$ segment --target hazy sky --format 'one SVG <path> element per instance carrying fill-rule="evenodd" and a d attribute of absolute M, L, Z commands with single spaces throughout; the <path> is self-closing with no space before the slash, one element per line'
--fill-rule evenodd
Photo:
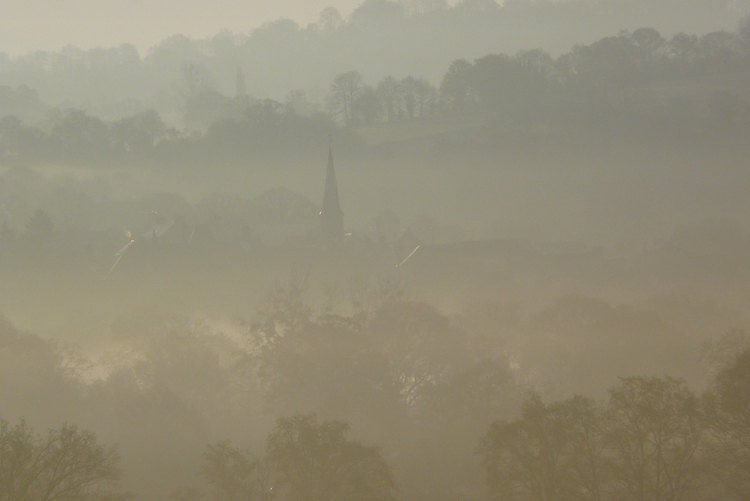
<path fill-rule="evenodd" d="M 82 49 L 117 46 L 127 42 L 134 43 L 142 53 L 168 36 L 179 33 L 198 38 L 212 36 L 224 28 L 237 33 L 248 31 L 270 21 L 285 17 L 292 19 L 303 25 L 317 20 L 321 11 L 327 6 L 335 6 L 346 18 L 363 0 L 255 0 L 242 2 L 237 0 L 6 0 L 0 0 L 0 51 L 15 56 L 39 49 L 58 50 L 66 45 L 74 45 Z"/>

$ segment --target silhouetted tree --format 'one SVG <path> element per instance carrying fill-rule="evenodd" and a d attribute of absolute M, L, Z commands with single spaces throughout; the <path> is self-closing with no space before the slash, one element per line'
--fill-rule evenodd
<path fill-rule="evenodd" d="M 677 33 L 668 41 L 667 48 L 669 54 L 681 62 L 685 62 L 689 63 L 699 56 L 699 38 L 695 35 L 690 35 L 683 33 Z"/>
<path fill-rule="evenodd" d="M 417 79 L 410 75 L 401 80 L 400 87 L 406 112 L 409 119 L 415 118 L 415 114 L 417 107 L 417 103 L 418 83 Z"/>
<path fill-rule="evenodd" d="M 727 366 L 717 374 L 716 380 L 707 397 L 707 425 L 712 438 L 712 464 L 720 479 L 740 498 L 746 498 L 750 493 L 750 398 L 750 349 L 745 349 Z"/>
<path fill-rule="evenodd" d="M 483 458 L 483 465 L 487 473 L 487 478 L 492 498 L 497 500 L 522 498 L 528 498 L 540 501 L 549 501 L 569 499 L 576 487 L 571 483 L 570 472 L 566 467 L 571 439 L 569 418 L 567 410 L 563 404 L 558 403 L 546 406 L 538 395 L 533 395 L 522 406 L 520 417 L 512 422 L 501 420 L 494 422 L 480 442 L 479 451 Z"/>
<path fill-rule="evenodd" d="M 627 104 L 634 98 L 644 82 L 644 67 L 638 56 L 639 50 L 637 45 L 628 33 L 622 33 L 616 37 L 606 37 L 588 46 L 575 46 L 572 52 L 573 67 L 576 73 L 576 85 L 582 86 L 584 96 L 588 99 L 599 99 L 619 106 Z"/>
<path fill-rule="evenodd" d="M 726 369 L 735 362 L 736 358 L 744 351 L 750 349 L 750 336 L 745 329 L 731 329 L 726 332 L 715 342 L 711 341 L 703 344 L 700 349 L 700 357 L 702 362 L 707 366 L 709 374 L 714 378 L 718 374 Z"/>
<path fill-rule="evenodd" d="M 366 124 L 370 124 L 380 119 L 381 113 L 381 103 L 378 95 L 375 89 L 368 85 L 364 85 L 355 98 L 352 104 L 353 110 L 353 115 Z"/>
<path fill-rule="evenodd" d="M 417 105 L 416 107 L 420 118 L 424 118 L 428 114 L 427 111 L 428 108 L 432 109 L 437 92 L 432 84 L 424 78 L 417 78 L 416 87 L 416 95 Z"/>
<path fill-rule="evenodd" d="M 569 471 L 574 489 L 580 498 L 592 501 L 599 501 L 606 498 L 606 488 L 611 477 L 606 438 L 606 422 L 603 409 L 592 400 L 581 396 L 577 396 L 563 402 L 562 405 L 569 418 L 569 431 L 570 449 L 566 467 Z"/>
<path fill-rule="evenodd" d="M 699 399 L 688 389 L 684 381 L 670 378 L 644 377 L 629 377 L 621 380 L 619 385 L 611 389 L 607 412 L 607 441 L 614 455 L 612 463 L 613 478 L 622 493 L 636 500 L 683 500 L 694 494 L 705 478 L 706 468 L 702 462 L 701 449 L 704 441 L 703 414 Z"/>
<path fill-rule="evenodd" d="M 148 110 L 130 117 L 124 118 L 112 124 L 115 147 L 126 152 L 141 153 L 147 153 L 153 150 L 155 143 L 166 135 L 166 126 L 157 112 L 153 110 Z"/>
<path fill-rule="evenodd" d="M 285 499 L 292 501 L 346 501 L 351 500 L 374 501 L 389 501 L 394 498 L 396 486 L 389 468 L 376 447 L 370 447 L 348 440 L 349 424 L 341 421 L 326 421 L 319 423 L 315 414 L 278 419 L 275 430 L 268 436 L 268 462 L 273 465 L 278 476 L 278 485 L 286 491 Z"/>
<path fill-rule="evenodd" d="M 68 109 L 63 111 L 58 110 L 50 115 L 54 124 L 50 134 L 51 138 L 67 153 L 68 158 L 97 160 L 105 156 L 110 152 L 111 136 L 108 125 L 99 118 L 88 115 L 85 111 L 76 109 Z"/>
<path fill-rule="evenodd" d="M 459 112 L 467 111 L 468 107 L 475 101 L 475 93 L 471 83 L 471 74 L 473 65 L 464 59 L 458 59 L 453 62 L 444 76 L 440 85 L 440 93 L 446 99 L 453 110 Z"/>
<path fill-rule="evenodd" d="M 271 497 L 270 474 L 262 458 L 258 457 L 249 449 L 243 451 L 233 446 L 227 441 L 209 445 L 204 455 L 204 463 L 201 469 L 201 473 L 213 488 L 216 501 L 265 501 Z"/>
<path fill-rule="evenodd" d="M 210 70 L 204 65 L 200 63 L 190 62 L 186 62 L 181 65 L 180 69 L 187 92 L 186 98 L 191 98 L 203 92 L 215 91 L 216 85 Z"/>
<path fill-rule="evenodd" d="M 264 99 L 256 102 L 247 108 L 245 112 L 249 125 L 257 131 L 264 132 L 269 132 L 281 123 L 284 106 L 280 103 L 271 99 Z"/>
<path fill-rule="evenodd" d="M 118 479 L 121 474 L 118 468 L 119 458 L 115 448 L 96 444 L 96 436 L 92 433 L 67 424 L 58 429 L 51 430 L 45 438 L 35 435 L 34 431 L 23 422 L 13 426 L 0 419 L 0 499 L 11 501 L 59 501 L 75 499 L 85 499 L 96 492 L 101 495 L 101 488 Z"/>
<path fill-rule="evenodd" d="M 404 18 L 406 12 L 403 4 L 386 0 L 366 0 L 356 8 L 350 17 L 353 24 L 363 27 L 367 27 L 382 28 L 391 25 Z"/>
<path fill-rule="evenodd" d="M 425 107 L 430 100 L 434 98 L 435 91 L 431 84 L 424 78 L 416 78 L 410 75 L 401 80 L 399 87 L 406 112 L 409 119 L 413 119 L 417 116 L 422 117 L 425 111 Z"/>
<path fill-rule="evenodd" d="M 338 75 L 331 84 L 331 95 L 329 101 L 329 106 L 332 111 L 342 117 L 346 125 L 350 125 L 353 117 L 353 104 L 363 84 L 363 76 L 358 72 L 353 70 L 348 72 Z"/>
<path fill-rule="evenodd" d="M 401 100 L 400 85 L 397 79 L 391 76 L 387 76 L 379 82 L 376 89 L 379 97 L 385 108 L 387 120 L 390 122 L 394 121 L 398 118 Z"/>
<path fill-rule="evenodd" d="M 327 7 L 321 11 L 317 25 L 319 31 L 325 34 L 329 34 L 334 33 L 341 27 L 344 22 L 340 12 L 334 7 Z"/>
<path fill-rule="evenodd" d="M 478 101 L 484 112 L 497 116 L 507 118 L 519 123 L 526 123 L 540 119 L 539 112 L 547 99 L 549 64 L 545 64 L 544 53 L 528 52 L 515 59 L 505 55 L 487 55 L 475 61 L 471 74 L 472 87 L 476 90 Z"/>
<path fill-rule="evenodd" d="M 422 390 L 439 382 L 463 370 L 469 363 L 468 351 L 460 330 L 430 305 L 410 301 L 388 300 L 377 311 L 366 327 L 366 332 L 376 352 L 381 353 L 388 361 L 393 382 L 399 393 L 403 403 L 408 407 L 416 404 L 421 397 Z"/>

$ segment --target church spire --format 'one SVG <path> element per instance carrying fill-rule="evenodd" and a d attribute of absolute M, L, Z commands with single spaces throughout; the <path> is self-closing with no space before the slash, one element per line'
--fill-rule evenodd
<path fill-rule="evenodd" d="M 320 213 L 322 234 L 325 245 L 333 245 L 340 242 L 343 238 L 344 233 L 343 228 L 343 213 L 341 209 L 334 167 L 331 139 L 329 134 L 329 144 L 328 161 L 322 207 Z"/>

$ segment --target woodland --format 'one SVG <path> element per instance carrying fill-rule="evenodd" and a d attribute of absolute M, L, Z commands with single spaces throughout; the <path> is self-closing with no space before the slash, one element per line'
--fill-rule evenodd
<path fill-rule="evenodd" d="M 750 7 L 741 1 L 610 0 L 579 2 L 466 0 L 450 7 L 444 2 L 367 0 L 346 19 L 331 7 L 307 27 L 282 19 L 242 35 L 226 32 L 202 41 L 176 34 L 141 55 L 134 45 L 0 55 L 0 501 L 219 501 L 740 500 L 750 497 L 750 205 L 747 159 L 750 131 Z M 336 166 L 348 241 L 342 253 L 329 252 L 318 243 L 320 198 L 329 147 Z M 149 244 L 122 257 L 120 251 L 151 231 Z M 166 219 L 172 232 L 155 238 Z"/>

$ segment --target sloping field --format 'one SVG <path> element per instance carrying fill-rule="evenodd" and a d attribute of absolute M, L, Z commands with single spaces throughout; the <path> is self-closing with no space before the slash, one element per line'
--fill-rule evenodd
<path fill-rule="evenodd" d="M 430 137 L 446 133 L 471 131 L 479 128 L 483 121 L 478 117 L 467 117 L 462 119 L 446 120 L 442 119 L 426 120 L 408 120 L 396 122 L 380 123 L 357 127 L 354 131 L 370 146 L 397 143 Z"/>

